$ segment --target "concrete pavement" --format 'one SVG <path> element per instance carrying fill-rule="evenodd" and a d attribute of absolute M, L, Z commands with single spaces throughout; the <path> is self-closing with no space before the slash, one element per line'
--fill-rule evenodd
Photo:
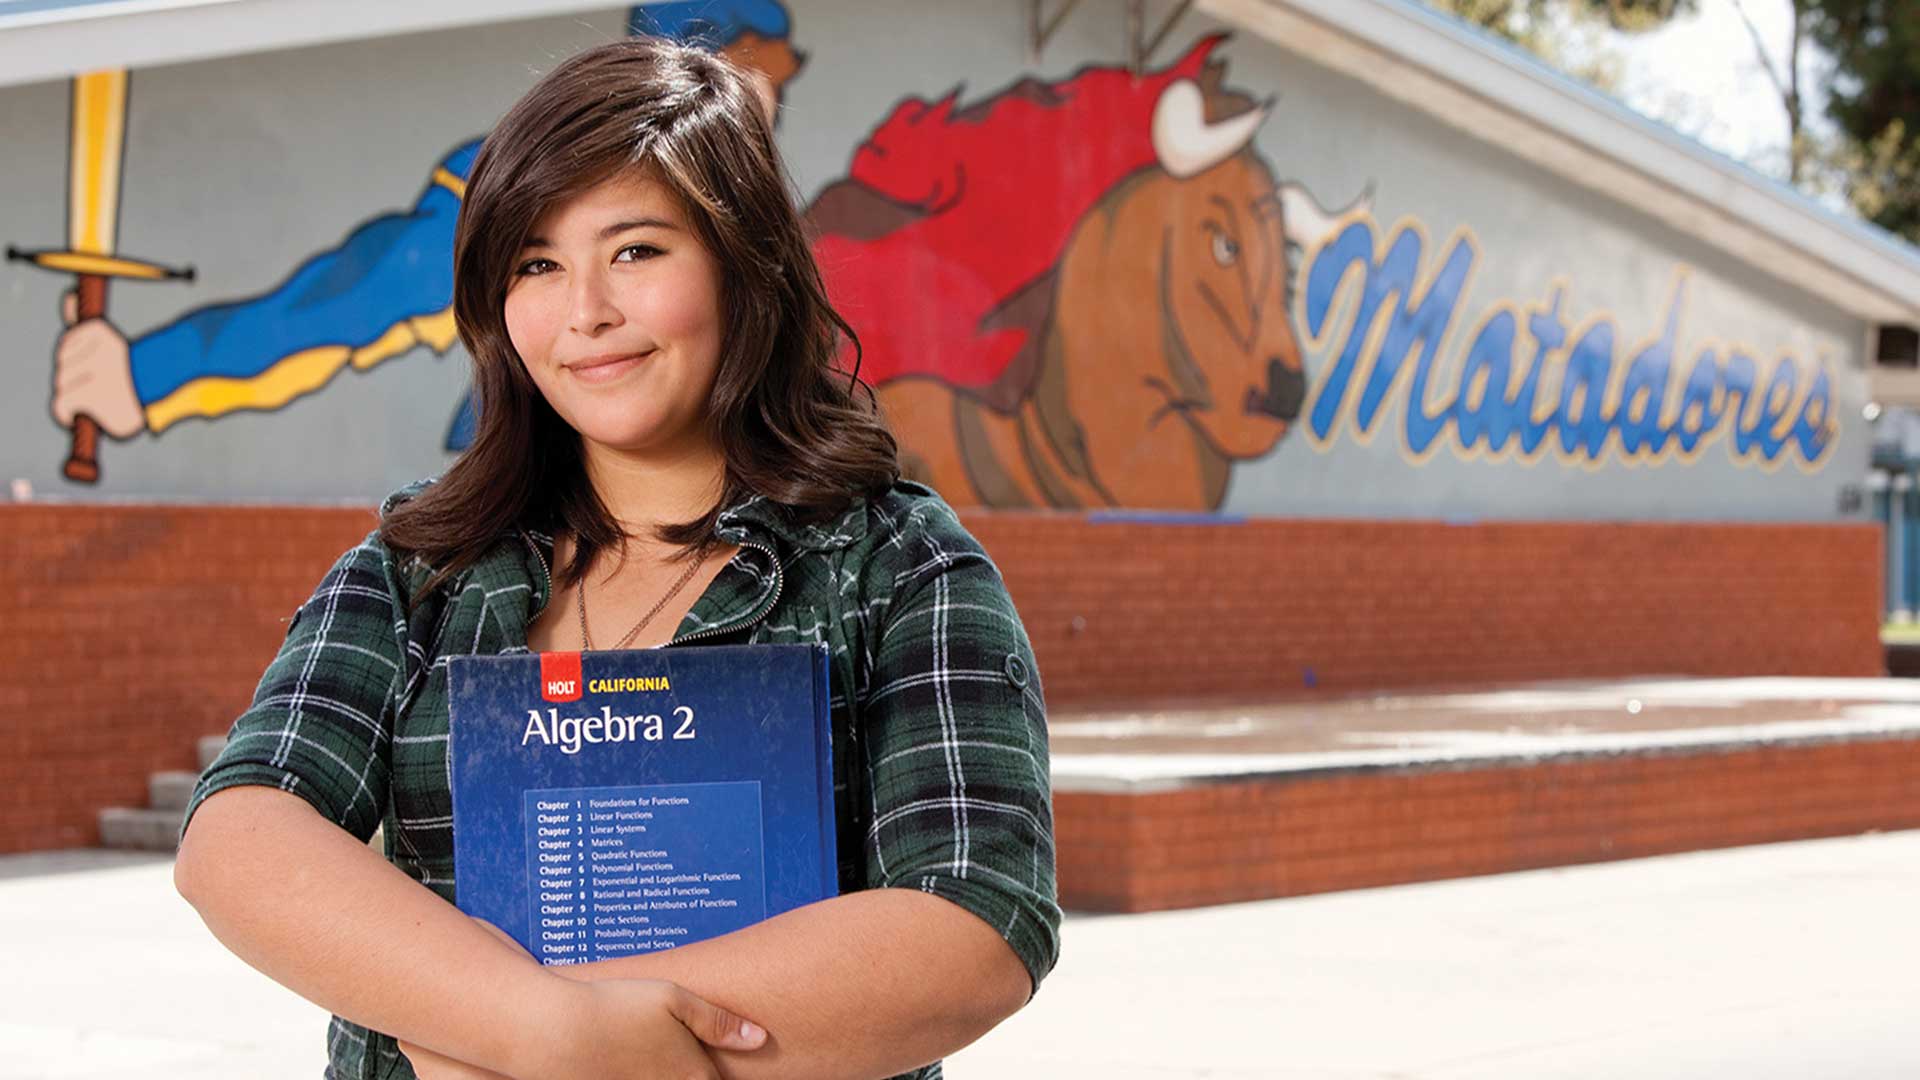
<path fill-rule="evenodd" d="M 1030 1007 L 951 1060 L 949 1075 L 962 1080 L 1029 1076 L 1068 1080 L 1254 1080 L 1572 1080 L 1578 1078 L 1793 1080 L 1890 1080 L 1920 1076 L 1920 916 L 1920 831 L 1716 851 L 1164 913 L 1076 918 L 1065 931 L 1062 963 Z"/>
<path fill-rule="evenodd" d="M 1061 964 L 1029 1008 L 948 1062 L 955 1080 L 1165 1080 L 1245 1078 L 1411 1080 L 1737 1077 L 1741 1080 L 1890 1080 L 1920 1077 L 1920 917 L 1920 831 L 1767 846 L 1147 915 L 1069 917 Z M 0 1080 L 313 1077 L 321 1073 L 325 1014 L 233 959 L 172 891 L 169 858 L 86 851 L 0 858 L 0 954 L 13 977 L 0 985 Z"/>

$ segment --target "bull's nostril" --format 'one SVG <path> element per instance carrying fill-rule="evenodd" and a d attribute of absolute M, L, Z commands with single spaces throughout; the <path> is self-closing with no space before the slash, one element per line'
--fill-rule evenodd
<path fill-rule="evenodd" d="M 1249 394 L 1248 411 L 1264 413 L 1289 422 L 1296 419 L 1303 406 L 1306 389 L 1304 373 L 1273 358 L 1268 367 L 1268 384 L 1263 394 Z"/>

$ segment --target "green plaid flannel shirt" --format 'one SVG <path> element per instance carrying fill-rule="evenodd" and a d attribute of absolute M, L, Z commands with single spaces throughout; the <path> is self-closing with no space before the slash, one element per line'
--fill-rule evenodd
<path fill-rule="evenodd" d="M 880 887 L 914 888 L 947 898 L 995 927 L 1025 964 L 1036 987 L 1058 958 L 1058 923 L 1044 700 L 1029 641 L 995 565 L 930 488 L 904 481 L 825 525 L 797 525 L 758 495 L 721 512 L 718 535 L 743 547 L 686 614 L 669 647 L 726 643 L 825 643 L 829 649 L 841 891 Z M 530 531 L 505 536 L 487 558 L 407 611 L 401 600 L 432 573 L 416 558 L 398 560 L 375 532 L 341 557 L 293 617 L 283 645 L 229 734 L 225 750 L 200 777 L 181 827 L 211 793 L 239 785 L 267 785 L 298 794 L 349 833 L 365 841 L 382 825 L 388 860 L 450 902 L 455 899 L 445 669 L 449 655 L 526 652 L 526 630 L 551 594 L 552 538 Z M 328 1031 L 329 1080 L 387 1080 L 415 1075 L 392 1038 L 334 1017 Z M 424 488 L 425 480 L 388 497 L 383 512 Z M 908 1075 L 918 1080 L 941 1076 L 938 1062 Z"/>

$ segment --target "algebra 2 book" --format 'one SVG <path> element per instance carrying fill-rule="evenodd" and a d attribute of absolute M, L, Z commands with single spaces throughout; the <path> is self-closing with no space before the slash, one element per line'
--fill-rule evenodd
<path fill-rule="evenodd" d="M 457 907 L 507 931 L 543 964 L 575 964 L 670 948 L 732 931 L 837 893 L 827 650 L 815 645 L 754 645 L 453 657 L 449 663 L 450 744 Z"/>

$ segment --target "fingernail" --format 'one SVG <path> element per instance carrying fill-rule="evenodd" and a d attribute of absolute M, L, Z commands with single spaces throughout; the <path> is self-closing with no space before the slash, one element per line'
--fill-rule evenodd
<path fill-rule="evenodd" d="M 764 1031 L 756 1025 L 747 1021 L 743 1021 L 740 1028 L 741 1037 L 748 1041 L 756 1041 L 764 1035 Z"/>

